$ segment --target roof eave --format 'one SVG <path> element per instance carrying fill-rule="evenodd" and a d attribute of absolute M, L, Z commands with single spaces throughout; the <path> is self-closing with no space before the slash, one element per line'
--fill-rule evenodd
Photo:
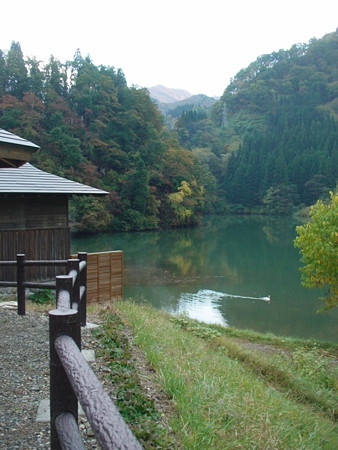
<path fill-rule="evenodd" d="M 0 157 L 1 167 L 19 167 L 25 163 L 25 162 L 30 161 L 33 154 L 35 152 L 41 147 L 25 139 L 15 135 L 1 128 L 0 129 Z"/>
<path fill-rule="evenodd" d="M 39 147 L 34 148 L 32 147 L 27 147 L 9 144 L 0 143 L 0 159 L 5 167 L 19 167 L 26 162 L 31 160 L 33 153 L 39 149 Z"/>

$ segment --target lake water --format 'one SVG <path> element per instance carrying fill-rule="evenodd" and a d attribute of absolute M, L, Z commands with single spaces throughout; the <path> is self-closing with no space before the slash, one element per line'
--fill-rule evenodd
<path fill-rule="evenodd" d="M 296 337 L 338 341 L 338 310 L 316 313 L 324 305 L 317 299 L 323 292 L 300 286 L 299 253 L 293 246 L 296 224 L 289 218 L 226 216 L 205 217 L 197 228 L 148 232 L 99 234 L 93 237 L 72 238 L 72 252 L 83 251 L 92 252 L 114 250 L 123 250 L 125 263 L 125 297 L 148 303 L 174 314 L 186 312 L 192 317 L 207 323 L 213 323 Z"/>

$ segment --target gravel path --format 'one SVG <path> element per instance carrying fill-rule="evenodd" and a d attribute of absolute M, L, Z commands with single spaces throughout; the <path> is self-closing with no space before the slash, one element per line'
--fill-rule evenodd
<path fill-rule="evenodd" d="M 19 316 L 16 311 L 5 310 L 0 307 L 0 383 L 0 449 L 13 450 L 50 449 L 50 427 L 49 422 L 36 422 L 36 415 L 40 401 L 49 397 L 49 354 L 48 313 L 29 313 L 24 316 Z M 87 450 L 98 448 L 89 426 L 85 419 L 80 419 L 80 427 Z M 90 329 L 82 329 L 82 348 L 95 348 L 95 341 L 92 337 Z M 96 363 L 91 363 L 94 372 Z"/>

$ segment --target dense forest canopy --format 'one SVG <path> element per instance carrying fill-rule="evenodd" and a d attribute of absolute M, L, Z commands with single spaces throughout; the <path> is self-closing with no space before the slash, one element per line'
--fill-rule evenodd
<path fill-rule="evenodd" d="M 110 192 L 109 198 L 102 200 L 91 198 L 77 198 L 73 200 L 72 213 L 75 229 L 89 231 L 151 229 L 170 226 L 181 226 L 193 224 L 203 209 L 206 195 L 203 182 L 204 173 L 198 160 L 192 153 L 180 148 L 175 138 L 168 133 L 158 110 L 150 98 L 147 90 L 128 87 L 123 72 L 112 67 L 95 66 L 89 57 L 83 58 L 78 50 L 73 61 L 62 63 L 52 56 L 46 65 L 42 65 L 35 59 L 24 59 L 19 43 L 13 42 L 8 53 L 0 52 L 0 127 L 26 138 L 39 145 L 41 149 L 34 157 L 33 164 L 44 170 L 104 189 Z"/>
<path fill-rule="evenodd" d="M 226 89 L 220 101 L 212 109 L 207 119 L 185 114 L 176 123 L 180 143 L 193 150 L 197 146 L 202 147 L 197 152 L 205 158 L 218 181 L 218 197 L 225 210 L 241 212 L 260 212 L 278 214 L 288 214 L 301 205 L 310 205 L 336 187 L 338 176 L 338 96 L 338 35 L 336 31 L 319 40 L 313 39 L 307 44 L 294 45 L 290 50 L 283 50 L 262 56 L 237 74 Z M 215 171 L 216 167 L 221 168 L 220 173 Z"/>
<path fill-rule="evenodd" d="M 95 66 L 89 57 L 83 58 L 78 50 L 73 60 L 62 63 L 52 56 L 45 65 L 33 58 L 24 58 L 20 44 L 14 41 L 7 52 L 0 50 L 0 127 L 31 140 L 42 148 L 31 161 L 41 169 L 107 190 L 111 194 L 104 199 L 74 198 L 71 210 L 74 229 L 80 231 L 137 230 L 193 225 L 201 214 L 212 212 L 249 212 L 277 214 L 288 214 L 303 205 L 310 205 L 336 186 L 338 175 L 337 122 L 338 116 L 338 33 L 332 33 L 318 40 L 260 57 L 236 75 L 220 99 L 209 108 L 184 108 L 178 113 L 173 130 L 166 129 L 162 115 L 146 90 L 128 86 L 122 70 L 109 66 Z"/>

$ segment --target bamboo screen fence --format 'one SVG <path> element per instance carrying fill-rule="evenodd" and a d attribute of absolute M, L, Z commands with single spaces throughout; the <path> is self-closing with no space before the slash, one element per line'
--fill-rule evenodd
<path fill-rule="evenodd" d="M 104 302 L 123 297 L 123 251 L 107 251 L 109 252 L 88 253 L 87 260 L 87 301 L 97 303 Z"/>

